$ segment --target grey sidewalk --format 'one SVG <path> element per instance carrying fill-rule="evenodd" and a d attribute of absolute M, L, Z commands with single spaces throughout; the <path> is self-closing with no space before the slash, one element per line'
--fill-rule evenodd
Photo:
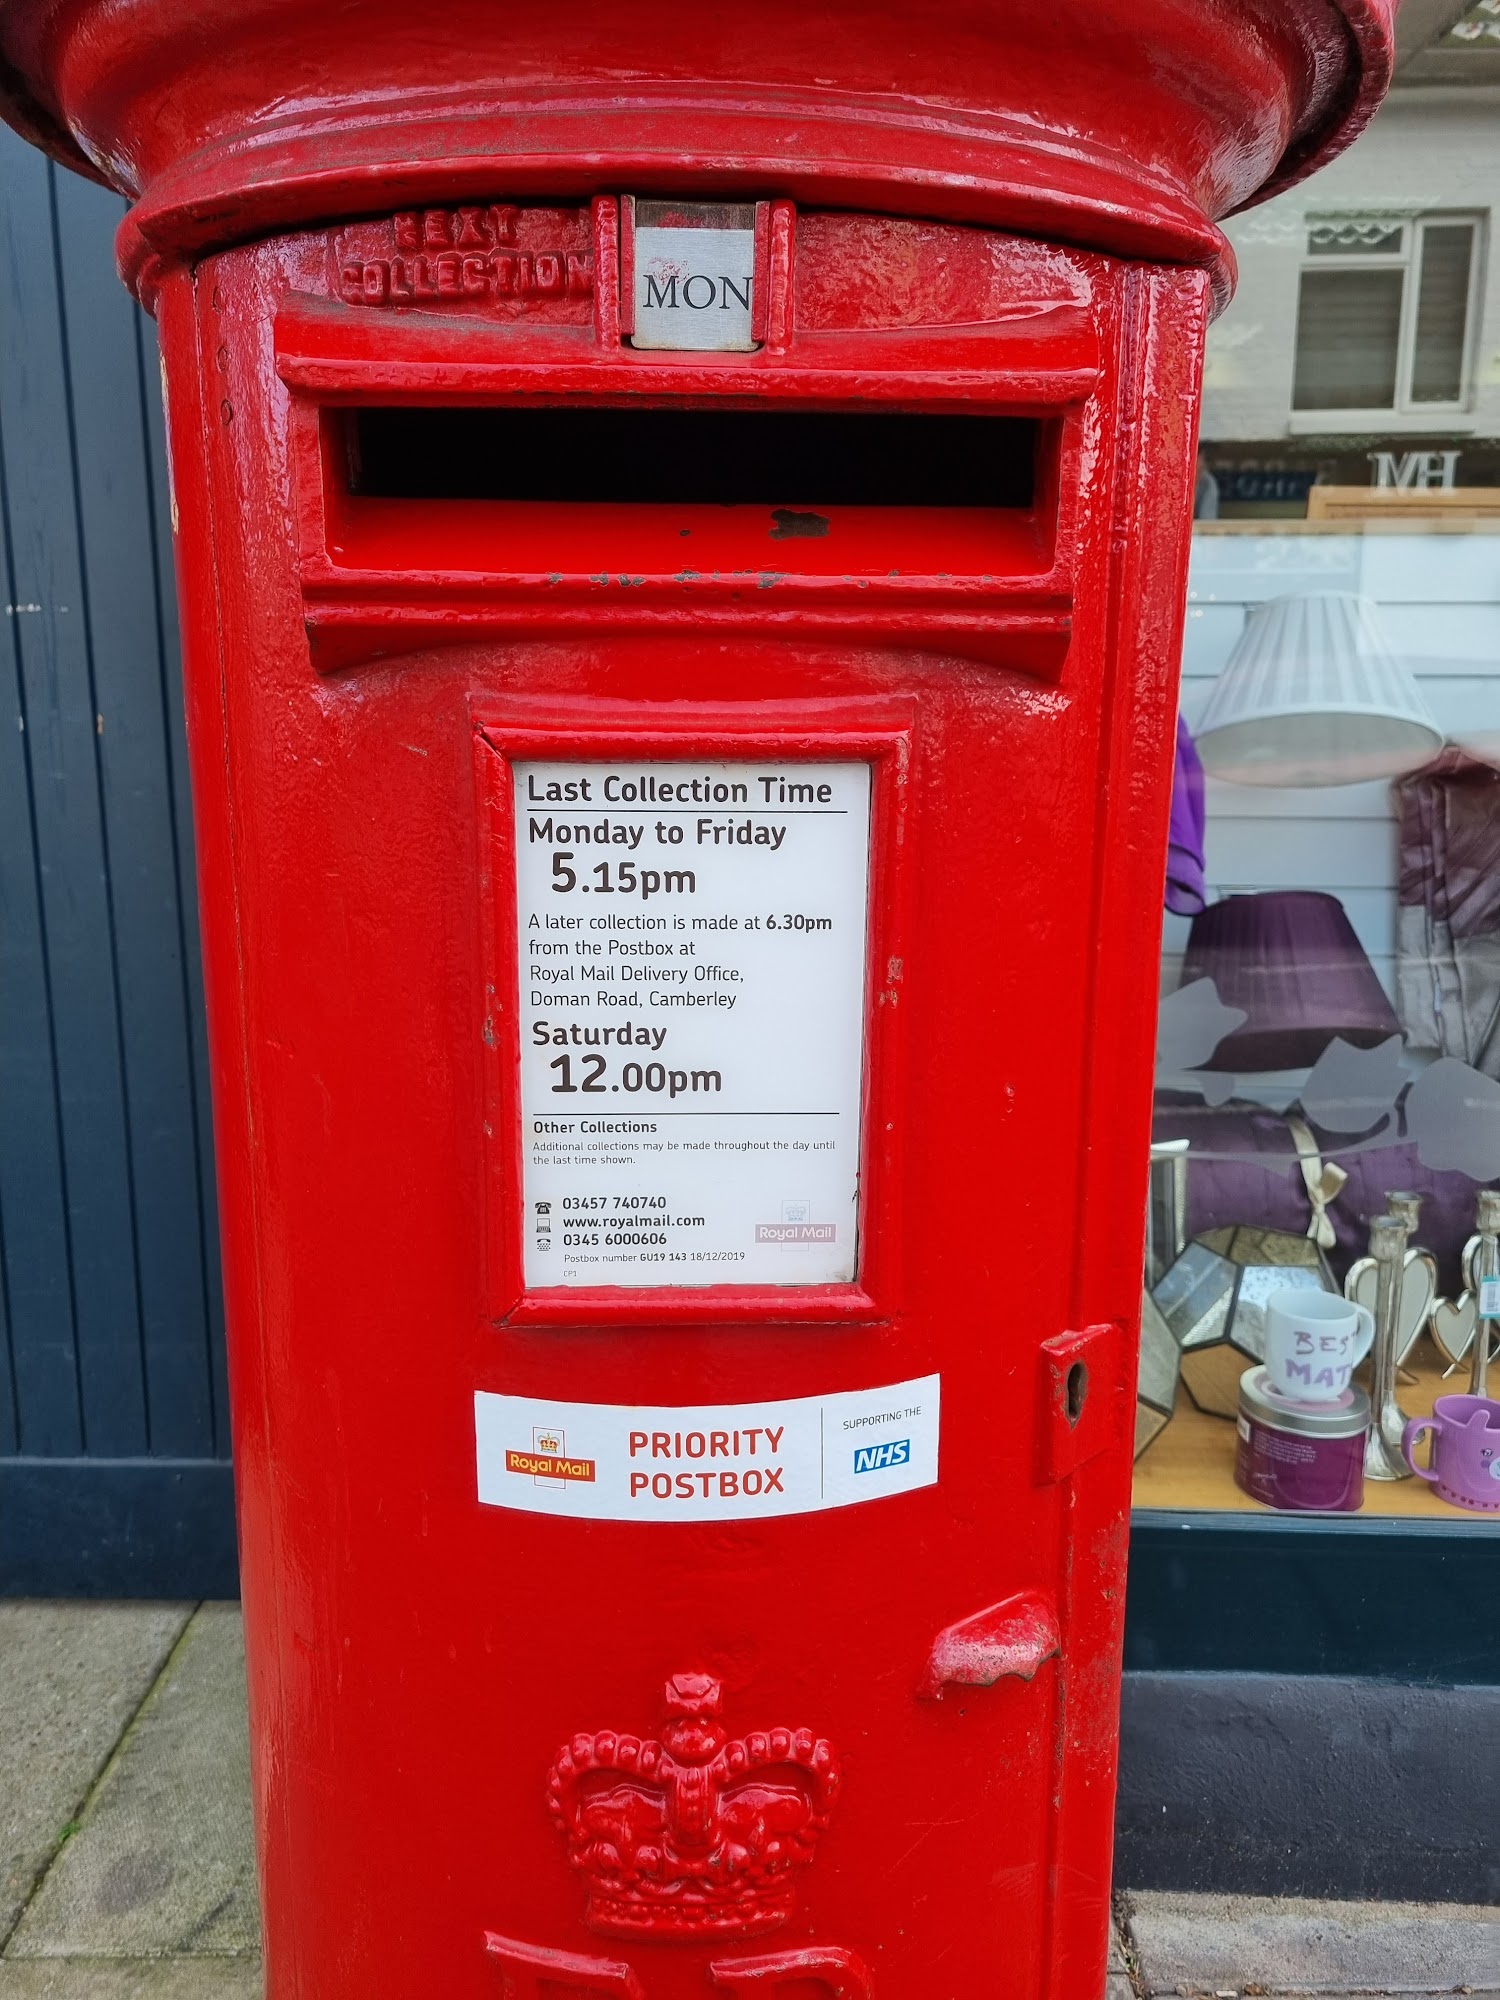
<path fill-rule="evenodd" d="M 0 1603 L 0 2000 L 255 2000 L 261 1989 L 258 1921 L 250 1824 L 242 1640 L 237 1606 Z"/>
<path fill-rule="evenodd" d="M 0 2000 L 259 2000 L 261 1976 L 248 1791 L 243 1658 L 237 1606 L 0 1602 Z M 1486 1994 L 1500 2000 L 1500 1910 L 1129 1894 L 1120 1897 L 1125 1942 L 1117 1941 L 1107 2000 L 1174 1994 Z"/>

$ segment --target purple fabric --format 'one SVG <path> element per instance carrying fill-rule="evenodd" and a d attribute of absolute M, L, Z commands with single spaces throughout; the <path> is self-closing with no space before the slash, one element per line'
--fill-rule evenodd
<path fill-rule="evenodd" d="M 1179 980 L 1183 986 L 1210 977 L 1221 1004 L 1245 1011 L 1246 1021 L 1222 1040 L 1203 1069 L 1242 1073 L 1312 1066 L 1336 1035 L 1359 1048 L 1369 1048 L 1401 1032 L 1400 1022 L 1337 897 L 1316 891 L 1269 891 L 1223 898 L 1195 915 Z"/>
<path fill-rule="evenodd" d="M 1157 1100 L 1153 1139 L 1189 1139 L 1188 1234 L 1243 1223 L 1305 1234 L 1312 1213 L 1291 1133 L 1283 1116 L 1239 1099 L 1213 1109 L 1185 1093 L 1161 1093 Z M 1420 1163 L 1415 1143 L 1406 1134 L 1403 1103 L 1389 1141 L 1358 1152 L 1359 1141 L 1311 1127 L 1325 1161 L 1335 1160 L 1350 1178 L 1327 1208 L 1338 1239 L 1328 1258 L 1341 1284 L 1351 1262 L 1367 1253 L 1369 1219 L 1386 1213 L 1386 1196 L 1395 1189 L 1426 1196 L 1414 1241 L 1437 1257 L 1441 1292 L 1452 1299 L 1461 1290 L 1460 1253 L 1474 1227 L 1476 1182 L 1464 1172 L 1431 1170 Z"/>
<path fill-rule="evenodd" d="M 1204 770 L 1186 723 L 1178 716 L 1169 837 L 1165 907 L 1172 914 L 1192 916 L 1204 908 L 1206 901 L 1204 839 L 1205 823 Z"/>

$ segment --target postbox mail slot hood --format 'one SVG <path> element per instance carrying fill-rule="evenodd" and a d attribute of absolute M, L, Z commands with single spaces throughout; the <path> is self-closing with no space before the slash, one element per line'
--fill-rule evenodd
<path fill-rule="evenodd" d="M 976 327 L 798 333 L 788 352 L 645 354 L 597 345 L 588 330 L 481 327 L 428 314 L 370 316 L 323 300 L 295 297 L 282 304 L 275 330 L 277 372 L 292 393 L 305 618 L 316 661 L 324 669 L 494 631 L 556 632 L 581 623 L 632 632 L 696 623 L 710 630 L 831 636 L 968 654 L 1051 680 L 1061 667 L 1071 627 L 1071 512 L 1083 469 L 1081 410 L 1100 379 L 1099 339 L 1088 311 L 1063 305 Z M 525 413 L 515 441 L 587 459 L 592 437 L 635 432 L 657 453 L 701 414 L 715 449 L 741 425 L 764 424 L 786 441 L 785 491 L 773 492 L 765 447 L 749 485 L 685 468 L 678 493 L 658 465 L 637 500 L 587 462 L 520 486 L 442 471 L 469 417 L 476 446 L 505 443 L 504 413 Z M 873 455 L 868 434 L 851 446 L 843 433 L 871 428 L 893 459 L 891 477 L 850 505 L 849 464 Z M 899 459 L 913 429 L 927 454 L 903 497 Z M 964 450 L 947 444 L 949 424 L 989 466 L 963 468 Z"/>
<path fill-rule="evenodd" d="M 276 372 L 290 388 L 326 403 L 511 401 L 528 396 L 639 400 L 643 397 L 803 397 L 826 402 L 883 399 L 910 407 L 924 396 L 941 403 L 980 392 L 989 407 L 1027 411 L 1064 408 L 1085 400 L 1099 384 L 1099 338 L 1090 311 L 1073 303 L 1044 304 L 1008 319 L 967 326 L 924 325 L 824 332 L 799 328 L 792 351 L 719 354 L 600 348 L 590 328 L 508 327 L 433 312 L 372 314 L 312 296 L 295 295 L 280 305 L 275 324 Z"/>

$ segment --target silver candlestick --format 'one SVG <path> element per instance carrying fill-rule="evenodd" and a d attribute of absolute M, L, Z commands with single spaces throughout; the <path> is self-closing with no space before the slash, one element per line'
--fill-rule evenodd
<path fill-rule="evenodd" d="M 1386 1193 L 1387 1214 L 1402 1223 L 1408 1232 L 1408 1245 L 1419 1224 L 1421 1206 L 1425 1197 L 1420 1193 L 1396 1191 Z M 1398 1290 L 1398 1317 L 1402 1322 L 1404 1334 L 1405 1319 L 1400 1296 L 1408 1280 L 1404 1255 Z M 1398 1356 L 1397 1379 L 1409 1385 L 1417 1379 L 1401 1365 Z"/>
<path fill-rule="evenodd" d="M 1425 1198 L 1421 1193 L 1401 1192 L 1388 1192 L 1386 1198 L 1388 1215 L 1400 1221 L 1410 1234 L 1416 1230 L 1419 1222 L 1421 1206 Z"/>
<path fill-rule="evenodd" d="M 1368 1251 L 1378 1267 L 1374 1341 L 1371 1352 L 1371 1423 L 1366 1442 L 1364 1469 L 1367 1478 L 1392 1481 L 1412 1476 L 1400 1446 L 1407 1419 L 1396 1400 L 1395 1382 L 1400 1335 L 1399 1312 L 1409 1221 L 1395 1214 L 1371 1219 Z"/>
<path fill-rule="evenodd" d="M 1480 1190 L 1477 1200 L 1476 1229 L 1479 1239 L 1474 1260 L 1474 1289 L 1476 1297 L 1476 1315 L 1469 1389 L 1471 1395 L 1485 1398 L 1488 1394 L 1487 1380 L 1491 1351 L 1493 1322 L 1485 1318 L 1482 1311 L 1484 1279 L 1500 1277 L 1500 1214 L 1500 1191 Z"/>

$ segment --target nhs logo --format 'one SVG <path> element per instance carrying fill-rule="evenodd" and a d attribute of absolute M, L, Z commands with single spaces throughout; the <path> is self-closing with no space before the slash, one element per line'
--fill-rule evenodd
<path fill-rule="evenodd" d="M 879 1444 L 857 1447 L 854 1454 L 854 1470 L 856 1474 L 908 1465 L 911 1458 L 911 1446 L 909 1438 Z"/>

